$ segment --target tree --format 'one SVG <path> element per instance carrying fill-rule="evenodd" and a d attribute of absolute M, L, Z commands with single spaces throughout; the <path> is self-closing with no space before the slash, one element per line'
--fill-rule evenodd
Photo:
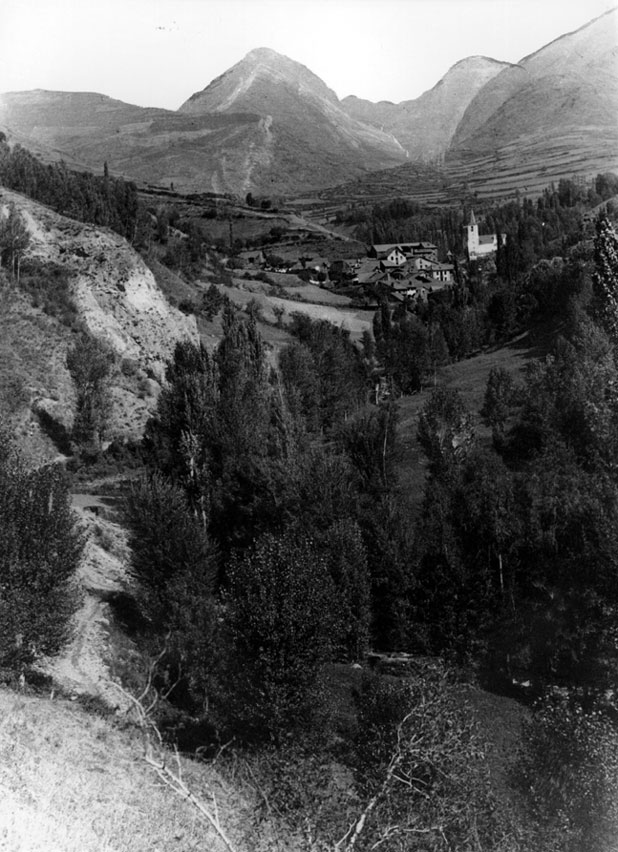
<path fill-rule="evenodd" d="M 474 433 L 471 418 L 458 391 L 444 387 L 436 387 L 419 415 L 417 437 L 429 460 L 432 472 L 437 475 L 446 474 L 467 455 L 474 442 Z"/>
<path fill-rule="evenodd" d="M 14 204 L 10 203 L 7 216 L 0 218 L 0 256 L 2 263 L 9 268 L 14 279 L 19 285 L 21 260 L 30 243 L 30 234 Z"/>
<path fill-rule="evenodd" d="M 229 593 L 227 603 L 235 669 L 231 676 L 233 712 L 241 735 L 250 739 L 271 739 L 280 742 L 287 732 L 308 730 L 319 719 L 322 711 L 319 677 L 322 666 L 332 655 L 332 631 L 336 623 L 334 590 L 326 560 L 318 554 L 312 541 L 293 532 L 280 537 L 266 535 L 259 539 L 252 551 L 235 560 L 229 572 Z"/>
<path fill-rule="evenodd" d="M 371 616 L 370 581 L 366 548 L 363 543 L 360 528 L 355 521 L 347 519 L 334 523 L 327 532 L 321 549 L 327 562 L 334 589 L 335 638 L 333 650 L 345 661 L 359 661 L 365 658 L 369 641 Z"/>
<path fill-rule="evenodd" d="M 100 447 L 107 426 L 111 405 L 109 394 L 109 379 L 114 359 L 113 352 L 106 344 L 86 331 L 82 331 L 77 340 L 67 353 L 67 367 L 73 379 L 78 394 L 72 435 L 77 444 L 82 447 Z"/>
<path fill-rule="evenodd" d="M 615 345 L 618 344 L 618 238 L 612 225 L 606 217 L 599 216 L 596 223 L 596 235 L 594 243 L 594 255 L 596 271 L 593 276 L 593 282 L 595 305 L 595 313 L 598 319 L 610 336 Z"/>
<path fill-rule="evenodd" d="M 170 681 L 182 681 L 194 703 L 203 704 L 209 693 L 216 654 L 214 650 L 216 621 L 214 593 L 218 567 L 218 555 L 210 540 L 202 517 L 190 509 L 183 489 L 156 473 L 150 477 L 133 485 L 126 503 L 126 515 L 131 553 L 131 573 L 136 583 L 138 604 L 144 617 L 149 623 L 157 651 L 161 636 L 166 636 L 159 672 L 165 667 L 171 671 Z"/>
<path fill-rule="evenodd" d="M 80 560 L 85 540 L 72 511 L 69 485 L 65 473 L 53 464 L 29 472 L 12 450 L 6 432 L 0 429 L 0 665 L 16 667 L 32 662 L 38 655 L 55 653 L 68 636 L 71 617 L 77 605 L 77 596 L 72 580 Z"/>
<path fill-rule="evenodd" d="M 514 397 L 514 383 L 511 374 L 502 367 L 493 367 L 490 372 L 486 388 L 483 406 L 480 412 L 486 424 L 492 428 L 494 435 L 499 437 L 503 435 L 507 420 L 510 415 Z"/>

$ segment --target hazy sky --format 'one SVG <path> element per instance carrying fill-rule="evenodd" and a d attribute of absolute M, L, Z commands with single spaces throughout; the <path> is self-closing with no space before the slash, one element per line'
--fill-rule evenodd
<path fill-rule="evenodd" d="M 398 101 L 416 97 L 435 84 L 456 61 L 477 53 L 513 63 L 564 33 L 576 29 L 616 5 L 616 0 L 95 0 L 0 0 L 0 92 L 38 88 L 71 91 L 96 91 L 137 105 L 175 108 L 256 47 L 270 47 L 306 65 L 342 97 L 352 94 L 372 100 Z"/>

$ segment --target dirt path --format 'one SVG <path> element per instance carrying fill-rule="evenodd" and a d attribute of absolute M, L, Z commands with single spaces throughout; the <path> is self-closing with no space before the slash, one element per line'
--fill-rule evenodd
<path fill-rule="evenodd" d="M 108 652 L 108 638 L 107 629 L 111 615 L 110 608 L 106 600 L 111 592 L 120 592 L 126 588 L 128 552 L 125 531 L 118 525 L 93 513 L 86 505 L 103 505 L 101 500 L 74 500 L 74 506 L 87 533 L 88 539 L 76 580 L 83 600 L 73 619 L 73 632 L 71 640 L 57 656 L 43 660 L 39 666 L 45 673 L 49 674 L 62 689 L 75 695 L 92 695 L 100 698 L 110 706 L 125 710 L 129 703 L 114 685 L 105 659 Z M 76 495 L 79 499 L 85 495 Z"/>

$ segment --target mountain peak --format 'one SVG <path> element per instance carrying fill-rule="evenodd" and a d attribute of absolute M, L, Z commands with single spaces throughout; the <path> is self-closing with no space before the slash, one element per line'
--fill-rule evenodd
<path fill-rule="evenodd" d="M 335 93 L 316 75 L 304 65 L 267 47 L 260 47 L 252 50 L 241 60 L 214 80 L 204 89 L 193 94 L 180 108 L 179 112 L 249 112 L 263 114 L 275 114 L 282 98 L 294 97 L 302 93 L 303 97 L 322 102 L 339 103 Z"/>
<path fill-rule="evenodd" d="M 259 62 L 270 61 L 277 61 L 281 60 L 289 62 L 293 61 L 286 56 L 268 47 L 259 47 L 253 49 L 247 53 L 242 61 L 244 62 L 251 61 Z"/>

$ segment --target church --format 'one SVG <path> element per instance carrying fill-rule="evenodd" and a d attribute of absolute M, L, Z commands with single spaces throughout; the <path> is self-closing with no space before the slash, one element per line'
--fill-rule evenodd
<path fill-rule="evenodd" d="M 471 212 L 469 224 L 465 226 L 467 237 L 466 245 L 469 258 L 473 260 L 495 253 L 498 249 L 497 234 L 485 235 L 479 236 L 478 226 L 475 217 L 473 209 Z M 500 234 L 501 245 L 506 245 L 506 234 Z"/>

